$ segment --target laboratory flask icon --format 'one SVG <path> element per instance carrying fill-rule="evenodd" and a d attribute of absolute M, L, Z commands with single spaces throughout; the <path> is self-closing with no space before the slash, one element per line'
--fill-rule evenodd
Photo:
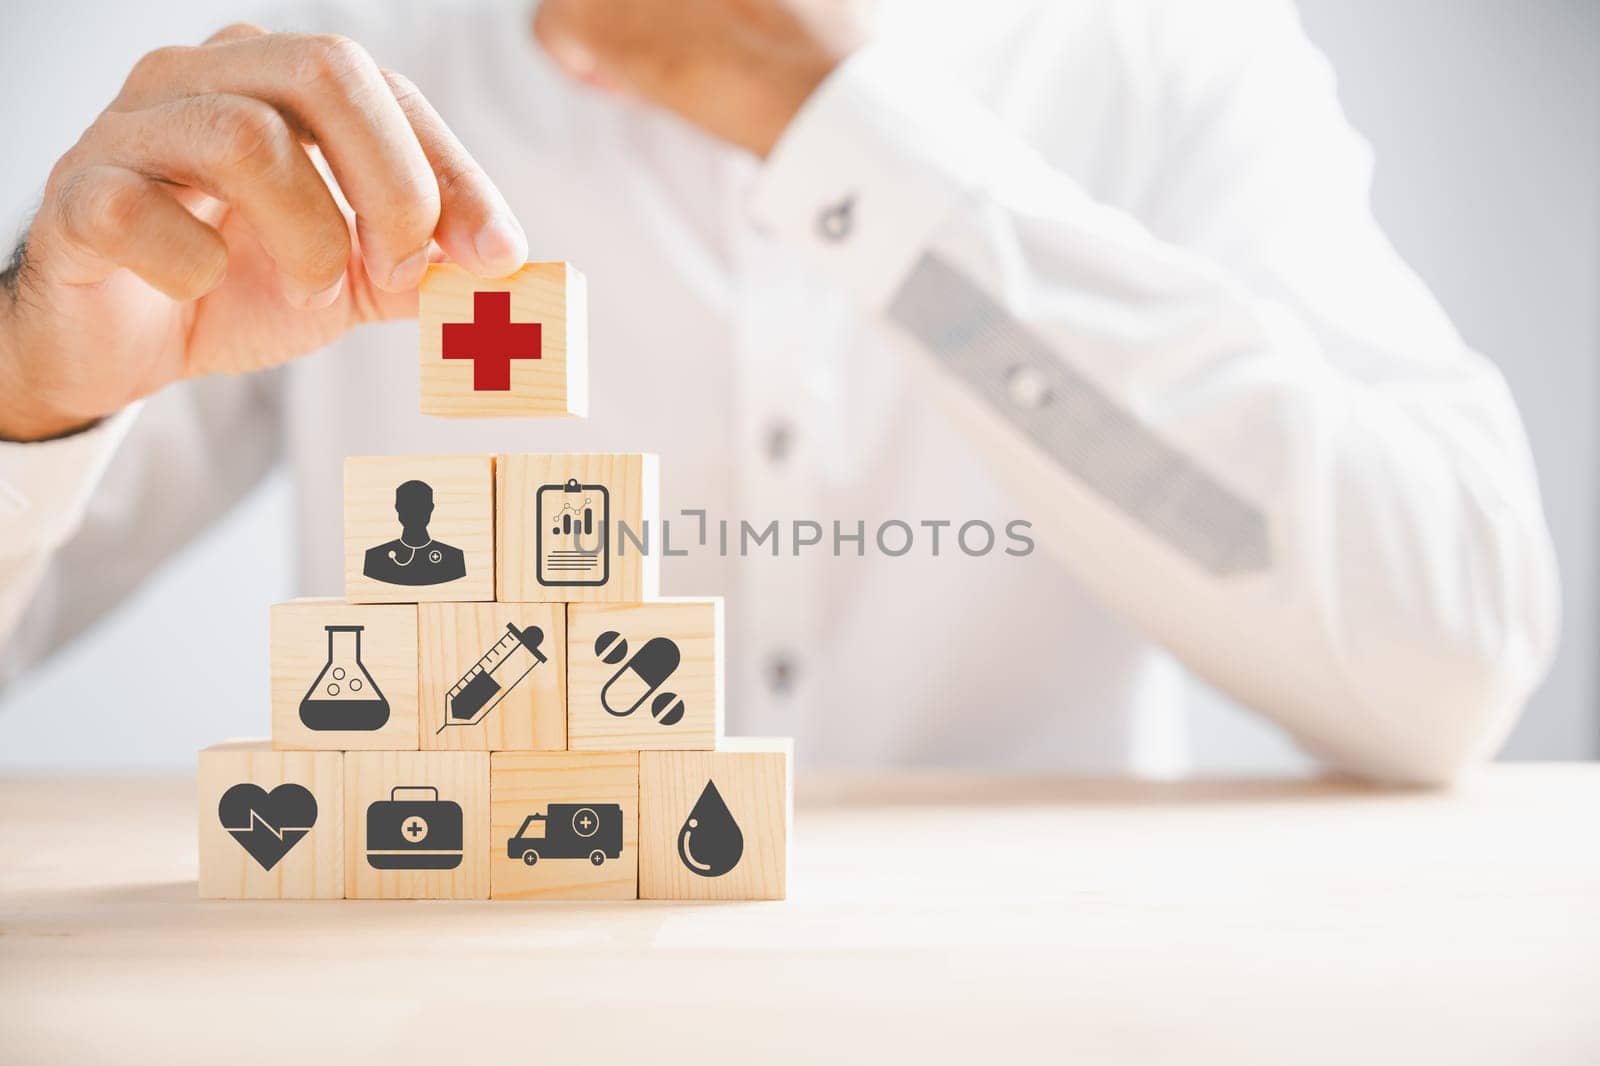
<path fill-rule="evenodd" d="M 357 625 L 330 625 L 324 627 L 328 637 L 327 661 L 300 703 L 299 717 L 308 729 L 320 731 L 337 730 L 370 731 L 380 729 L 390 718 L 390 705 L 361 660 L 361 633 L 365 627 Z"/>
<path fill-rule="evenodd" d="M 702 877 L 719 877 L 731 871 L 741 860 L 744 842 L 742 832 L 714 782 L 709 781 L 679 832 L 677 846 L 680 859 L 687 869 Z"/>

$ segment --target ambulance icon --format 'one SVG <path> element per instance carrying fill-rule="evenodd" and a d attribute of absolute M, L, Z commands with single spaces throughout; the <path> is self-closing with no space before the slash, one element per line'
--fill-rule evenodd
<path fill-rule="evenodd" d="M 527 815 L 516 834 L 507 841 L 507 856 L 513 859 L 520 858 L 526 865 L 533 866 L 543 859 L 587 859 L 597 867 L 608 858 L 617 859 L 622 851 L 623 818 L 619 804 L 549 804 L 547 812 Z"/>

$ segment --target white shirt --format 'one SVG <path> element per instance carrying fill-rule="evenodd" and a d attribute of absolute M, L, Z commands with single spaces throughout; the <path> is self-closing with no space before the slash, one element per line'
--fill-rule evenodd
<path fill-rule="evenodd" d="M 1278 722 L 1330 764 L 1380 776 L 1438 780 L 1497 746 L 1547 665 L 1559 627 L 1556 571 L 1523 430 L 1500 375 L 1464 343 L 1376 226 L 1368 206 L 1369 152 L 1339 111 L 1330 71 L 1282 0 L 1198 6 L 1175 0 L 1056 0 L 981 4 L 917 0 L 884 8 L 876 38 L 818 89 L 764 165 L 661 114 L 569 83 L 529 40 L 526 12 L 408 3 L 326 21 L 417 82 L 510 199 L 539 259 L 569 259 L 589 276 L 592 404 L 587 422 L 447 422 L 419 415 L 415 324 L 367 327 L 276 375 L 192 382 L 65 441 L 0 447 L 0 627 L 13 673 L 78 630 L 281 458 L 294 470 L 304 591 L 341 591 L 340 468 L 345 454 L 610 450 L 660 453 L 663 513 L 687 556 L 663 559 L 664 592 L 726 596 L 729 730 L 792 735 L 810 765 L 910 763 L 1100 770 L 1171 768 L 1183 665 Z M 785 522 L 781 556 L 737 554 L 739 523 Z M 699 547 L 686 508 L 731 523 L 732 554 Z M 968 520 L 987 520 L 999 535 L 994 551 L 971 558 L 953 540 Z M 873 534 L 891 519 L 912 527 L 913 550 L 889 557 Z M 863 556 L 832 554 L 832 522 L 868 531 Z M 820 522 L 824 542 L 791 555 L 793 519 Z M 1037 552 L 1007 556 L 1010 521 L 1027 520 Z"/>

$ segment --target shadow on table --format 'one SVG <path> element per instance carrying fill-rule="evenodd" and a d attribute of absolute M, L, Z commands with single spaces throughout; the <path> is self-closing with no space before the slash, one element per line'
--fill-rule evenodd
<path fill-rule="evenodd" d="M 883 776 L 799 776 L 796 786 L 796 803 L 804 809 L 921 806 L 989 807 L 1031 805 L 1086 807 L 1124 807 L 1269 805 L 1361 802 L 1436 795 L 1440 790 L 1423 787 L 1385 786 L 1346 777 L 1328 776 L 1309 778 L 1209 778 L 1166 780 L 987 775 L 960 771 L 899 771 Z"/>
<path fill-rule="evenodd" d="M 663 924 L 695 909 L 759 908 L 764 904 L 669 901 L 309 900 L 235 900 L 201 899 L 196 881 L 136 882 L 18 892 L 5 901 L 30 914 L 29 929 L 0 927 L 0 935 L 82 938 L 134 932 L 168 938 L 168 946 L 191 945 L 220 934 L 261 937 L 250 949 L 258 955 L 293 956 L 314 953 L 318 934 L 336 935 L 366 956 L 407 955 L 420 940 L 440 939 L 496 954 L 527 949 L 557 951 L 572 948 L 571 923 L 605 930 L 605 940 L 620 948 L 650 946 Z M 278 943 L 285 928 L 292 928 L 298 936 Z M 53 931 L 58 915 L 67 915 L 60 933 Z M 419 915 L 435 914 L 437 921 L 419 920 Z"/>

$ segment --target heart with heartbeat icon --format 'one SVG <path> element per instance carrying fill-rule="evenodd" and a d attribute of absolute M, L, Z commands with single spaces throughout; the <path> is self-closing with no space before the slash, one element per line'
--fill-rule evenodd
<path fill-rule="evenodd" d="M 317 804 L 311 792 L 298 784 L 282 784 L 269 792 L 254 784 L 242 783 L 229 788 L 218 803 L 218 815 L 222 826 L 264 870 L 271 870 L 314 826 L 317 815 Z"/>

